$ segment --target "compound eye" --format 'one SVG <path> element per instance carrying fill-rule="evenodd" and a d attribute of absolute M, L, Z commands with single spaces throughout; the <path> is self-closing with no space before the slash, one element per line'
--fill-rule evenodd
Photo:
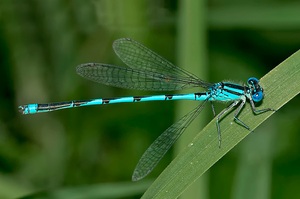
<path fill-rule="evenodd" d="M 255 92 L 252 96 L 252 100 L 255 102 L 260 102 L 263 98 L 263 92 L 261 91 L 257 91 L 259 92 Z"/>
<path fill-rule="evenodd" d="M 249 86 L 250 85 L 254 85 L 258 84 L 259 80 L 258 79 L 254 77 L 250 77 L 247 82 Z"/>

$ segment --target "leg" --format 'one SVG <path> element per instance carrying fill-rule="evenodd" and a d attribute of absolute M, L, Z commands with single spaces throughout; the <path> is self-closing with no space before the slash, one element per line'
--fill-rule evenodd
<path fill-rule="evenodd" d="M 234 107 L 241 101 L 234 101 L 234 102 L 230 104 L 227 108 L 221 111 L 217 116 L 216 121 L 218 135 L 219 145 L 219 149 L 221 146 L 221 135 L 219 122 L 220 118 Z"/>
<path fill-rule="evenodd" d="M 240 112 L 246 101 L 246 98 L 242 98 L 242 102 L 241 104 L 236 111 L 234 115 L 234 118 L 235 122 L 236 122 L 241 125 L 247 129 L 251 131 L 249 127 L 243 122 L 238 118 L 238 116 Z M 276 111 L 275 109 L 269 108 L 258 110 L 257 111 L 254 103 L 252 99 L 250 99 L 250 102 L 252 110 L 254 114 L 259 114 L 269 111 Z"/>
<path fill-rule="evenodd" d="M 214 106 L 212 101 L 210 101 L 212 109 L 212 110 L 214 117 L 216 116 Z"/>
<path fill-rule="evenodd" d="M 246 97 L 242 97 L 241 100 L 242 101 L 240 105 L 237 109 L 234 114 L 234 121 L 247 129 L 250 130 L 250 128 L 243 122 L 238 118 L 238 116 L 241 111 L 241 110 L 245 104 L 246 102 Z"/>
<path fill-rule="evenodd" d="M 267 108 L 259 110 L 257 110 L 254 103 L 252 99 L 250 99 L 250 102 L 252 110 L 254 114 L 259 114 L 270 111 L 276 111 L 276 110 L 271 108 Z"/>

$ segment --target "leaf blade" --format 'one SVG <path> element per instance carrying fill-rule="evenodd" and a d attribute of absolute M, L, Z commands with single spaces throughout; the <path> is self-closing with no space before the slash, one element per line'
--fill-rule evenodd
<path fill-rule="evenodd" d="M 190 185 L 214 164 L 250 133 L 250 132 L 233 122 L 232 112 L 221 121 L 222 140 L 223 140 L 221 150 L 218 147 L 215 119 L 210 122 L 194 139 L 170 164 L 144 194 L 142 198 L 176 198 Z M 258 107 L 259 109 L 268 108 L 273 108 L 277 110 L 297 95 L 300 93 L 300 49 L 298 51 L 285 60 L 262 78 L 260 83 L 264 88 L 266 95 L 262 105 Z M 259 115 L 254 116 L 249 106 L 247 106 L 241 113 L 239 118 L 247 124 L 248 124 L 253 131 L 264 121 L 271 116 L 274 112 L 269 112 Z"/>

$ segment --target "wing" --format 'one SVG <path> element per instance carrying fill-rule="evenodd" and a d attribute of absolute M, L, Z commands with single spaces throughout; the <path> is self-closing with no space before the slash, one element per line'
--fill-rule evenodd
<path fill-rule="evenodd" d="M 118 56 L 128 67 L 123 67 L 106 64 L 94 63 L 90 63 L 79 65 L 76 70 L 78 74 L 90 80 L 107 85 L 125 88 L 143 90 L 153 90 L 164 91 L 179 90 L 192 87 L 200 87 L 207 88 L 213 85 L 203 81 L 194 75 L 176 66 L 152 51 L 141 44 L 131 39 L 123 38 L 115 41 L 113 45 L 115 52 Z"/>
<path fill-rule="evenodd" d="M 188 87 L 200 86 L 204 88 L 211 86 L 211 84 L 201 80 L 196 76 L 181 68 L 174 65 L 167 60 L 143 45 L 129 38 L 123 38 L 116 40 L 113 44 L 113 48 L 115 52 L 118 56 L 125 64 L 134 69 L 155 73 L 157 73 L 163 76 L 167 79 L 176 79 L 180 82 L 189 85 Z"/>
<path fill-rule="evenodd" d="M 193 110 L 189 113 L 184 116 L 178 121 L 171 126 L 160 135 L 150 146 L 144 153 L 140 159 L 133 173 L 132 178 L 133 181 L 137 181 L 143 178 L 151 172 L 166 153 L 174 143 L 181 135 L 187 127 L 199 114 L 202 110 L 204 106 L 204 104 L 208 101 L 204 101 L 203 103 L 198 106 Z"/>
<path fill-rule="evenodd" d="M 158 73 L 151 72 L 147 71 L 137 70 L 127 67 L 122 67 L 113 65 L 97 63 L 88 63 L 77 66 L 76 71 L 79 75 L 85 78 L 101 84 L 129 89 L 145 90 L 160 91 L 166 91 L 179 90 L 187 88 L 192 87 L 193 84 L 186 83 L 175 78 L 167 77 Z"/>

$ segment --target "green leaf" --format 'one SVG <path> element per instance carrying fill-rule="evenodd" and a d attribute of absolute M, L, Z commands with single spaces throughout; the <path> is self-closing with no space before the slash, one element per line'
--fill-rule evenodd
<path fill-rule="evenodd" d="M 222 147 L 218 148 L 218 142 L 215 119 L 210 122 L 194 139 L 191 143 L 187 145 L 184 149 L 170 164 L 161 174 L 157 179 L 145 193 L 142 198 L 177 198 L 188 187 L 215 163 L 221 158 L 251 132 L 247 130 L 233 121 L 233 112 L 224 117 L 220 123 L 222 135 Z M 257 109 L 270 108 L 277 109 L 277 112 L 268 112 L 258 115 L 253 114 L 249 105 L 244 108 L 239 116 L 240 119 L 247 124 L 252 130 L 256 129 L 259 125 L 273 114 L 280 114 L 279 108 L 285 104 L 298 94 L 300 90 L 300 50 L 299 50 L 291 56 L 263 77 L 260 81 L 261 86 L 264 88 L 265 97 L 263 102 Z"/>

